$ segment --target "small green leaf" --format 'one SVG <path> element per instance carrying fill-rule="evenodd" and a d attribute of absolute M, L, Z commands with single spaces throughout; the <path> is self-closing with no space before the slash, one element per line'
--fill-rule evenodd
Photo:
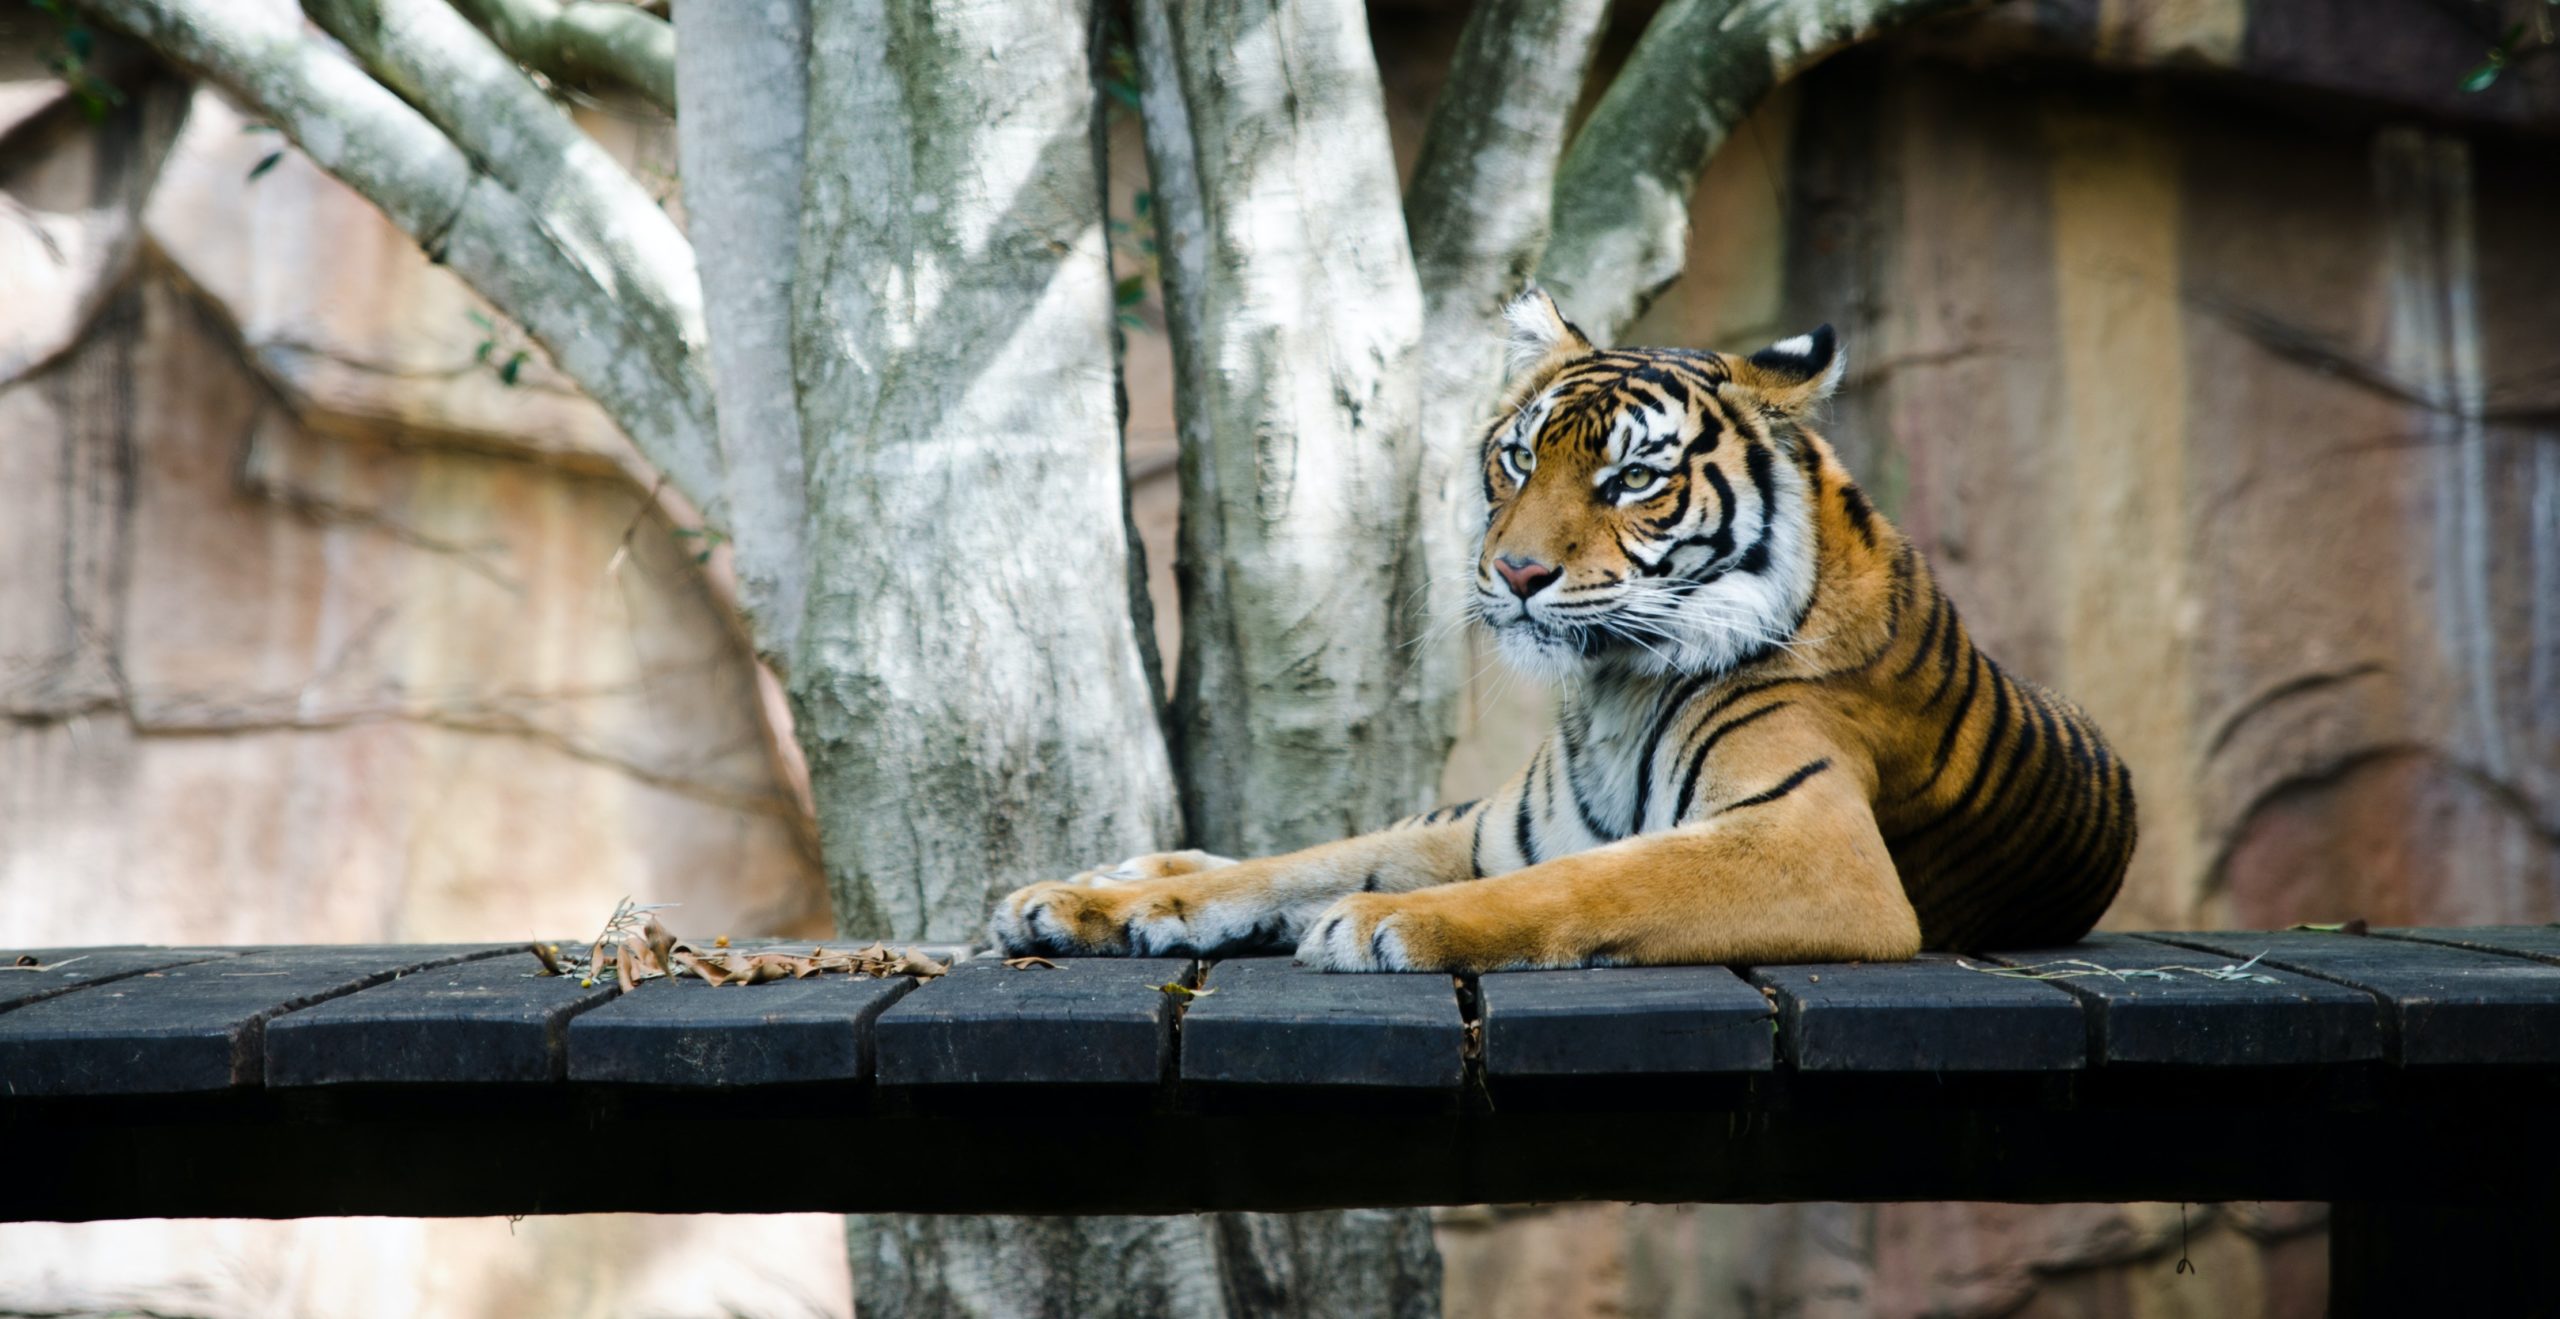
<path fill-rule="evenodd" d="M 1140 317 L 1133 313 L 1124 310 L 1117 313 L 1115 319 L 1116 323 L 1120 328 L 1136 331 L 1142 331 L 1148 328 L 1146 322 Z"/>
<path fill-rule="evenodd" d="M 254 121 L 243 124 L 240 131 L 245 134 L 264 133 L 277 133 L 281 131 L 275 124 L 258 121 Z"/>
<path fill-rule="evenodd" d="M 473 355 L 475 363 L 485 363 L 496 346 L 495 341 L 483 339 L 477 344 Z"/>
<path fill-rule="evenodd" d="M 466 310 L 466 317 L 474 325 L 482 330 L 494 333 L 496 326 L 494 320 L 486 314 L 476 309 Z"/>
<path fill-rule="evenodd" d="M 65 43 L 74 58 L 85 62 L 94 49 L 94 34 L 84 26 L 72 26 L 65 31 L 64 36 Z"/>
<path fill-rule="evenodd" d="M 1138 190 L 1133 197 L 1133 207 L 1135 215 L 1142 220 L 1147 218 L 1152 214 L 1153 198 L 1151 190 Z M 2554 3 L 2560 3 L 2560 0 L 2553 0 Z"/>
<path fill-rule="evenodd" d="M 257 180 L 276 166 L 283 158 L 285 153 L 280 149 L 267 154 L 254 164 L 247 174 L 247 180 L 253 182 Z"/>
<path fill-rule="evenodd" d="M 1111 99 L 1132 110 L 1139 109 L 1141 104 L 1138 91 L 1134 84 L 1115 78 L 1106 77 L 1101 82 L 1102 89 Z"/>
<path fill-rule="evenodd" d="M 511 387 L 517 384 L 520 372 L 529 355 L 526 351 L 520 350 L 510 356 L 500 369 L 499 373 L 502 383 Z"/>
<path fill-rule="evenodd" d="M 1143 299 L 1145 292 L 1145 283 L 1143 275 L 1132 275 L 1116 281 L 1114 287 L 1115 305 L 1125 308 L 1134 305 Z"/>

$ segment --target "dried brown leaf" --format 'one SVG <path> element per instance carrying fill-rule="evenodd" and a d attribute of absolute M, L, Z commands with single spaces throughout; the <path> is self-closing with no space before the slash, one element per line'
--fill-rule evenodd
<path fill-rule="evenodd" d="M 590 983 L 603 978 L 605 967 L 607 963 L 606 945 L 600 940 L 592 946 L 586 981 Z"/>
<path fill-rule="evenodd" d="M 1003 965 L 1011 969 L 1024 970 L 1040 968 L 1053 969 L 1064 969 L 1058 964 L 1044 957 L 1034 956 L 1023 956 L 1004 960 Z"/>
<path fill-rule="evenodd" d="M 565 973 L 558 959 L 556 947 L 536 942 L 529 945 L 529 949 L 537 958 L 541 964 L 543 974 L 547 976 L 557 976 Z"/>
<path fill-rule="evenodd" d="M 13 965 L 19 967 L 34 967 L 40 964 L 38 960 L 33 954 L 22 954 L 15 959 Z"/>
<path fill-rule="evenodd" d="M 729 970 L 717 960 L 688 951 L 676 953 L 678 963 L 706 982 L 708 986 L 717 987 L 730 981 L 733 977 Z"/>
<path fill-rule="evenodd" d="M 663 973 L 669 965 L 668 958 L 676 942 L 675 936 L 652 913 L 645 921 L 642 934 L 652 958 L 652 964 Z"/>
<path fill-rule="evenodd" d="M 925 981 L 948 973 L 949 965 L 919 952 L 908 950 L 903 955 L 892 973 L 910 975 Z"/>
<path fill-rule="evenodd" d="M 739 977 L 739 983 L 750 985 L 789 977 L 796 959 L 784 954 L 758 954 L 749 958 Z"/>

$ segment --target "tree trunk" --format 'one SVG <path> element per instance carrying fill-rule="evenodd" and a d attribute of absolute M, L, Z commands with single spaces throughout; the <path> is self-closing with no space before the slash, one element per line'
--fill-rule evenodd
<path fill-rule="evenodd" d="M 1411 543 L 1417 467 L 1415 356 L 1421 309 L 1362 7 L 1345 0 L 1229 6 L 1152 4 L 1138 55 L 1156 107 L 1180 102 L 1182 123 L 1150 115 L 1150 153 L 1178 252 L 1165 269 L 1184 431 L 1182 528 L 1183 642 L 1174 717 L 1192 845 L 1239 854 L 1272 853 L 1372 828 L 1428 804 L 1447 743 L 1422 717 L 1417 663 L 1419 563 Z"/>
<path fill-rule="evenodd" d="M 1183 645 L 1174 715 L 1190 844 L 1240 855 L 1280 851 L 1377 827 L 1426 803 L 1449 745 L 1447 710 L 1426 705 L 1419 640 L 1421 560 L 1413 529 L 1419 447 L 1414 380 L 1421 303 L 1403 228 L 1377 76 L 1360 5 L 1323 1 L 1223 8 L 1141 0 L 1135 7 L 1142 104 L 1159 231 L 1181 446 Z M 1405 1211 L 1216 1216 L 1216 1253 L 1227 1315 L 1435 1315 L 1440 1267 L 1425 1213 Z"/>
<path fill-rule="evenodd" d="M 1169 764 L 1130 609 L 1117 392 L 1110 346 L 1112 297 L 1101 212 L 1086 11 L 1068 0 L 911 4 L 874 1 L 814 6 L 794 339 L 809 488 L 809 605 L 791 683 L 841 927 L 858 936 L 976 938 L 992 897 L 1013 887 L 1178 842 Z M 878 1215 L 848 1221 L 857 1298 L 867 1316 L 1215 1314 L 1219 1290 L 1207 1220 L 954 1218 Z"/>

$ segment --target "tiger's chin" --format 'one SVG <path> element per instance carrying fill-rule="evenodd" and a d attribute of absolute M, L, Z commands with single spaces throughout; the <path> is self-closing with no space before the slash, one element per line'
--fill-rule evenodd
<path fill-rule="evenodd" d="M 1677 635 L 1652 634 L 1639 639 L 1612 633 L 1577 635 L 1563 633 L 1526 618 L 1491 627 L 1500 659 L 1522 677 L 1551 686 L 1590 677 L 1629 676 L 1650 678 L 1725 673 L 1787 644 L 1789 638 L 1766 627 L 1735 627 L 1709 623 L 1687 628 Z"/>
<path fill-rule="evenodd" d="M 1491 626 L 1498 655 L 1509 668 L 1532 681 L 1552 685 L 1571 681 L 1588 671 L 1594 658 L 1580 642 L 1526 618 Z"/>

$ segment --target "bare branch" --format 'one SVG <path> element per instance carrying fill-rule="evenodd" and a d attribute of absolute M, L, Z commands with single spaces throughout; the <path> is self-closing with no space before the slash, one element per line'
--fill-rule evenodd
<path fill-rule="evenodd" d="M 416 111 L 287 19 L 261 8 L 214 0 L 93 0 L 89 10 L 221 88 L 245 109 L 279 126 L 321 166 L 382 208 L 388 218 L 534 334 L 565 372 L 619 422 L 649 460 L 698 506 L 713 507 L 719 493 L 709 390 L 687 342 L 664 333 L 670 309 L 637 307 L 645 292 L 626 282 L 579 235 L 473 164 L 457 146 Z"/>
<path fill-rule="evenodd" d="M 556 81 L 579 87 L 608 83 L 634 90 L 670 116 L 677 110 L 677 30 L 670 22 L 628 4 L 589 0 L 454 0 L 455 5 L 514 59 Z M 748 28 L 762 26 L 760 21 L 732 22 L 733 27 Z"/>
<path fill-rule="evenodd" d="M 677 123 L 688 226 L 698 255 L 718 407 L 718 434 L 743 607 L 753 619 L 768 660 L 786 674 L 797 640 L 809 569 L 803 547 L 807 514 L 802 429 L 794 395 L 790 294 L 798 249 L 806 116 L 808 15 L 805 0 L 769 0 L 758 10 L 772 21 L 740 22 L 728 7 L 690 3 L 678 10 L 678 75 L 686 110 Z"/>
<path fill-rule="evenodd" d="M 1555 186 L 1553 234 L 1538 276 L 1589 335 L 1609 343 L 1679 274 L 1686 254 L 1689 206 L 1699 175 L 1728 135 L 1774 88 L 1831 54 L 1903 23 L 1968 6 L 1979 0 L 1670 0 L 1655 17 L 1566 155 Z"/>

